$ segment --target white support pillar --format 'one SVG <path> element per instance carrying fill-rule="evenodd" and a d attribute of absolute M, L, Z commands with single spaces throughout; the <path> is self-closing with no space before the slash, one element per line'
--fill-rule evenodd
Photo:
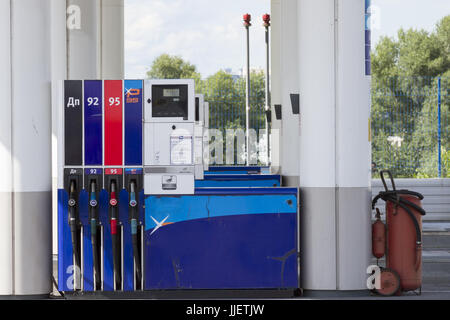
<path fill-rule="evenodd" d="M 11 119 L 11 38 L 10 1 L 0 1 L 0 95 L 2 99 L 0 106 L 0 112 L 2 116 L 0 118 L 0 214 L 0 295 L 8 295 L 12 294 L 13 288 L 13 253 L 12 222 L 13 218 L 12 213 L 12 159 L 11 154 L 12 142 Z"/>
<path fill-rule="evenodd" d="M 81 18 L 80 28 L 72 28 L 67 30 L 67 57 L 68 79 L 120 79 L 124 77 L 124 0 L 67 0 L 68 9 L 72 6 L 79 7 Z"/>
<path fill-rule="evenodd" d="M 273 174 L 279 174 L 281 167 L 280 159 L 282 146 L 280 137 L 282 120 L 277 120 L 274 105 L 282 105 L 281 80 L 281 21 L 282 17 L 281 10 L 281 0 L 271 0 L 271 9 L 270 48 L 271 84 L 271 118 L 272 118 L 270 147 L 271 149 L 271 169 Z"/>
<path fill-rule="evenodd" d="M 302 284 L 304 289 L 317 290 L 366 290 L 366 270 L 370 261 L 370 145 L 368 124 L 370 115 L 370 77 L 365 75 L 364 0 L 298 0 L 299 87 L 301 97 L 300 142 L 300 162 L 301 218 Z"/>
<path fill-rule="evenodd" d="M 273 143 L 279 143 L 279 159 L 280 173 L 282 176 L 282 182 L 284 186 L 299 186 L 299 175 L 298 156 L 293 156 L 298 154 L 299 142 L 299 116 L 292 113 L 291 94 L 299 94 L 298 80 L 297 9 L 297 0 L 271 0 L 271 15 L 272 19 L 271 32 L 271 62 L 272 84 L 272 105 L 282 105 L 282 120 L 276 120 L 274 110 L 272 115 L 273 121 L 273 127 L 274 134 L 278 129 L 278 134 L 279 140 Z"/>
<path fill-rule="evenodd" d="M 297 7 L 297 0 L 281 0 L 281 28 L 280 57 L 281 63 L 280 70 L 282 115 L 281 136 L 281 173 L 283 186 L 291 186 L 295 187 L 299 186 L 299 167 L 298 163 L 299 137 L 299 116 L 293 113 L 291 99 L 291 94 L 299 94 L 298 77 L 298 39 L 297 34 L 298 30 Z"/>
<path fill-rule="evenodd" d="M 102 2 L 101 31 L 102 38 L 101 45 L 101 63 L 102 67 L 101 72 L 101 77 L 105 79 L 120 79 L 124 77 L 124 0 L 103 0 Z"/>
<path fill-rule="evenodd" d="M 51 73 L 50 0 L 35 1 L 31 0 L 12 0 L 8 13 L 10 17 L 10 38 L 11 60 L 10 64 L 11 102 L 3 107 L 10 110 L 11 147 L 8 151 L 12 165 L 12 208 L 1 215 L 12 215 L 12 226 L 7 234 L 11 237 L 12 259 L 12 273 L 1 276 L 13 282 L 9 290 L 2 290 L 4 294 L 24 295 L 45 294 L 51 291 L 51 214 L 51 187 L 50 108 L 51 102 L 50 91 Z M 0 33 L 6 33 L 3 28 Z"/>

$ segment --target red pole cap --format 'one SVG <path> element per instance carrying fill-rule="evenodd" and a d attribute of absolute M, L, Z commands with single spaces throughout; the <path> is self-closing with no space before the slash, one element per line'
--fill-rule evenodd
<path fill-rule="evenodd" d="M 268 27 L 270 26 L 270 14 L 264 14 L 262 18 L 263 18 L 263 22 L 264 22 L 263 26 Z"/>
<path fill-rule="evenodd" d="M 243 18 L 244 22 L 244 26 L 246 27 L 251 26 L 251 15 L 247 13 L 248 14 L 244 14 Z"/>

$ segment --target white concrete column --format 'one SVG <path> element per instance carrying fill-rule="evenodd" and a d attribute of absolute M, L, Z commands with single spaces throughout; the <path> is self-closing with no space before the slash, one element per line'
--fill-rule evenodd
<path fill-rule="evenodd" d="M 0 106 L 0 112 L 2 116 L 0 118 L 0 295 L 8 295 L 12 294 L 13 288 L 13 251 L 12 222 L 13 218 L 12 213 L 12 161 L 11 152 L 12 142 L 11 119 L 11 38 L 10 1 L 0 1 L 0 95 L 2 99 Z"/>
<path fill-rule="evenodd" d="M 12 145 L 9 151 L 12 159 L 12 208 L 13 224 L 12 228 L 13 268 L 13 283 L 12 294 L 19 295 L 45 294 L 51 291 L 51 212 L 51 129 L 51 98 L 50 91 L 51 77 L 50 0 L 12 0 L 10 9 L 11 25 L 11 122 Z"/>
<path fill-rule="evenodd" d="M 124 75 L 124 0 L 68 0 L 67 3 L 69 11 L 71 6 L 78 7 L 80 11 L 81 21 L 79 28 L 71 28 L 67 30 L 67 47 L 68 79 L 121 79 Z"/>
<path fill-rule="evenodd" d="M 67 24 L 66 14 L 67 6 L 65 1 L 57 0 L 51 0 L 51 62 L 52 60 L 51 73 L 52 81 L 55 81 L 67 79 L 67 33 L 66 22 Z M 58 120 L 55 114 L 52 112 L 52 135 L 51 139 L 52 143 L 52 197 L 53 219 L 53 248 L 52 252 L 56 255 L 58 246 L 57 211 L 57 179 L 58 175 L 57 168 L 57 129 Z M 52 89 L 52 102 L 57 100 L 57 94 Z"/>
<path fill-rule="evenodd" d="M 100 49 L 101 39 L 101 13 L 100 0 L 67 0 L 68 18 L 73 17 L 78 23 L 69 24 L 69 28 L 67 28 L 67 79 L 98 79 L 101 75 L 101 53 Z"/>
<path fill-rule="evenodd" d="M 299 144 L 299 115 L 294 115 L 292 109 L 291 94 L 299 94 L 298 77 L 298 38 L 297 34 L 298 30 L 297 4 L 297 0 L 281 0 L 281 18 L 280 59 L 281 63 L 280 72 L 282 114 L 281 137 L 281 160 L 280 158 L 282 181 L 284 186 L 299 186 L 299 167 L 298 163 L 299 159 L 298 156 Z"/>
<path fill-rule="evenodd" d="M 109 79 L 120 79 L 124 77 L 124 0 L 104 0 L 100 3 L 102 4 L 101 19 L 102 38 L 101 47 L 102 67 L 101 72 L 102 78 Z"/>
<path fill-rule="evenodd" d="M 281 132 L 282 122 L 281 120 L 277 120 L 274 105 L 282 105 L 281 63 L 281 21 L 282 17 L 281 8 L 281 0 L 271 0 L 271 16 L 270 39 L 270 57 L 271 61 L 270 64 L 271 68 L 270 72 L 271 76 L 271 116 L 272 120 L 271 133 L 271 169 L 274 174 L 280 174 L 281 166 L 280 160 L 282 144 L 281 141 Z"/>
<path fill-rule="evenodd" d="M 271 44 L 272 106 L 277 104 L 282 106 L 282 120 L 276 120 L 275 111 L 272 111 L 273 121 L 273 131 L 278 130 L 279 154 L 279 164 L 284 186 L 299 186 L 299 175 L 298 156 L 293 156 L 298 154 L 299 142 L 299 116 L 293 114 L 290 94 L 299 94 L 298 77 L 298 69 L 297 4 L 297 0 L 271 0 Z"/>
<path fill-rule="evenodd" d="M 319 1 L 309 0 L 299 0 L 298 5 L 299 85 L 301 97 L 300 132 L 300 157 L 301 223 L 301 277 L 302 285 L 305 289 L 328 290 L 336 290 L 336 226 L 335 203 L 335 87 L 334 12 L 334 0 Z"/>
<path fill-rule="evenodd" d="M 337 203 L 336 207 L 337 213 L 337 289 L 346 290 L 367 289 L 366 284 L 367 276 L 366 271 L 370 261 L 371 253 L 371 153 L 370 120 L 370 76 L 365 74 L 365 0 L 340 0 L 337 5 L 338 22 L 337 31 L 337 47 L 336 64 L 337 68 L 336 87 L 336 155 Z"/>
<path fill-rule="evenodd" d="M 365 75 L 364 0 L 298 0 L 298 50 L 299 63 L 298 68 L 301 103 L 300 128 L 300 162 L 301 216 L 302 284 L 305 289 L 316 290 L 366 290 L 366 269 L 369 264 L 370 252 L 370 145 L 368 128 L 370 113 L 370 78 Z"/>

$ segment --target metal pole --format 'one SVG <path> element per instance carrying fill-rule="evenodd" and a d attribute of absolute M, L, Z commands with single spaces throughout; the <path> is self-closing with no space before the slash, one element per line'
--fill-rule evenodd
<path fill-rule="evenodd" d="M 270 123 L 268 120 L 268 114 L 271 110 L 270 89 L 270 74 L 269 76 L 270 68 L 270 54 L 269 37 L 270 15 L 266 13 L 263 17 L 265 32 L 266 54 L 266 70 L 265 93 L 265 100 L 266 104 L 265 109 L 266 115 L 265 119 L 266 135 L 267 165 L 270 165 L 271 161 L 270 160 Z"/>
<path fill-rule="evenodd" d="M 248 166 L 250 163 L 250 154 L 249 133 L 250 121 L 249 117 L 250 111 L 250 51 L 249 28 L 251 25 L 250 21 L 251 21 L 251 14 L 244 14 L 244 25 L 246 29 L 246 53 L 247 57 L 246 62 L 246 70 L 247 74 L 246 75 L 246 132 L 246 165 Z"/>
<path fill-rule="evenodd" d="M 439 76 L 438 81 L 438 175 L 440 179 L 442 176 L 442 166 L 441 137 L 441 79 Z"/>

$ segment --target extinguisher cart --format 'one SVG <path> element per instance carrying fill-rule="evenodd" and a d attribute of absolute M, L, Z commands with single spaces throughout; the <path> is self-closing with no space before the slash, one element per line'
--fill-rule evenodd
<path fill-rule="evenodd" d="M 392 175 L 390 171 L 381 171 L 380 175 L 385 191 L 381 191 L 372 201 L 373 210 L 378 200 L 381 199 L 386 202 L 386 225 L 381 221 L 380 212 L 377 207 L 376 220 L 372 226 L 372 248 L 373 254 L 378 260 L 386 255 L 386 267 L 381 268 L 380 276 L 375 291 L 381 295 L 388 296 L 396 294 L 399 295 L 403 292 L 421 290 L 422 280 L 422 216 L 426 214 L 425 210 L 422 208 L 421 201 L 424 198 L 422 194 L 412 191 L 406 190 L 396 190 L 395 184 Z M 392 190 L 389 190 L 384 177 L 384 173 L 388 174 L 391 181 Z"/>

